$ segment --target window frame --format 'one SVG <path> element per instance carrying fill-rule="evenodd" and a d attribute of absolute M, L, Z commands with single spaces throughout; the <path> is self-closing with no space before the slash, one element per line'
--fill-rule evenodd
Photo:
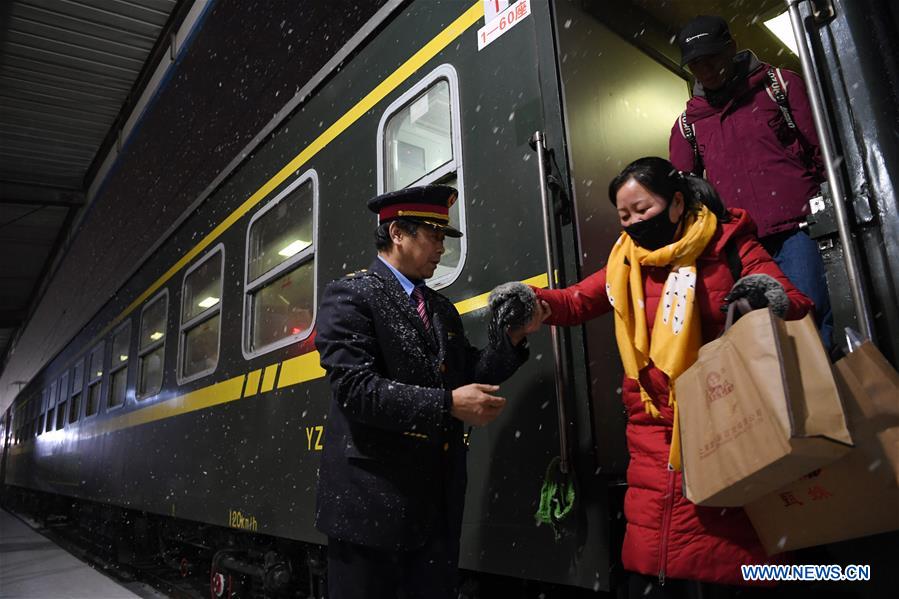
<path fill-rule="evenodd" d="M 63 430 L 68 423 L 69 391 L 70 370 L 66 368 L 56 381 L 58 387 L 56 405 L 56 417 L 54 430 Z M 64 409 L 62 423 L 59 427 L 59 411 L 62 402 Z M 61 401 L 64 397 L 65 401 Z"/>
<path fill-rule="evenodd" d="M 44 432 L 50 432 L 56 430 L 56 413 L 60 388 L 61 377 L 57 378 L 54 378 L 50 385 L 47 401 L 46 415 Z M 47 422 L 51 417 L 51 409 L 52 411 L 52 426 L 48 426 Z"/>
<path fill-rule="evenodd" d="M 38 435 L 42 435 L 47 432 L 46 425 L 49 416 L 51 397 L 54 393 L 56 389 L 56 382 L 54 379 L 49 386 L 44 388 L 41 393 L 41 398 L 42 410 L 39 416 L 39 428 Z"/>
<path fill-rule="evenodd" d="M 163 289 L 152 298 L 145 303 L 141 311 L 140 318 L 138 322 L 138 328 L 136 348 L 137 348 L 136 356 L 138 363 L 138 367 L 135 388 L 135 401 L 140 402 L 155 397 L 162 391 L 165 381 L 165 361 L 166 353 L 165 349 L 167 340 L 169 336 L 168 331 L 169 326 L 168 317 L 169 298 L 168 289 Z M 158 301 L 165 301 L 164 333 L 162 340 L 153 342 L 145 349 L 141 349 L 141 329 L 143 322 L 145 312 Z M 143 372 L 143 357 L 155 351 L 155 350 L 162 346 L 162 361 L 161 368 L 162 376 L 160 382 L 159 388 L 152 393 L 140 394 L 140 386 L 141 376 Z"/>
<path fill-rule="evenodd" d="M 72 384 L 68 402 L 74 402 L 74 397 L 77 393 L 80 395 L 75 417 L 71 419 L 71 414 L 73 403 L 68 404 L 68 414 L 66 418 L 66 425 L 73 424 L 80 421 L 84 410 L 84 394 L 85 364 L 85 356 L 81 356 L 71 365 L 71 374 Z M 81 376 L 79 381 L 75 373 L 79 365 L 81 368 Z M 75 386 L 76 382 L 79 383 L 77 390 Z"/>
<path fill-rule="evenodd" d="M 109 340 L 110 364 L 108 371 L 108 387 L 106 407 L 106 412 L 117 410 L 125 407 L 128 402 L 128 381 L 130 370 L 130 366 L 133 361 L 131 357 L 132 340 L 134 335 L 132 318 L 128 318 L 126 322 L 118 326 L 112 333 Z M 129 356 L 127 361 L 123 364 L 117 363 L 113 354 L 115 347 L 115 339 L 122 331 L 130 329 L 129 333 L 128 348 Z M 125 371 L 125 394 L 121 404 L 113 406 L 111 403 L 113 395 L 113 387 L 114 375 L 124 369 Z"/>
<path fill-rule="evenodd" d="M 182 279 L 180 308 L 179 313 L 179 330 L 176 375 L 177 384 L 182 385 L 212 374 L 217 370 L 221 355 L 221 339 L 223 320 L 222 316 L 224 299 L 224 274 L 226 255 L 224 243 L 219 243 L 209 251 L 185 272 Z M 184 322 L 184 302 L 186 281 L 190 275 L 208 261 L 212 259 L 216 253 L 221 253 L 221 258 L 219 284 L 219 300 L 217 304 L 208 308 L 188 321 Z M 187 333 L 215 316 L 220 315 L 217 339 L 217 349 L 215 365 L 207 369 L 188 376 L 183 375 L 183 362 Z"/>
<path fill-rule="evenodd" d="M 85 420 L 94 418 L 100 413 L 103 406 L 103 386 L 104 376 L 107 371 L 105 361 L 106 348 L 105 345 L 105 340 L 101 340 L 91 348 L 91 350 L 86 354 L 85 367 L 85 388 L 82 396 L 84 400 L 83 417 Z M 92 387 L 99 384 L 98 396 L 95 411 L 91 414 L 87 414 L 88 405 L 88 401 Z M 99 353 L 102 371 L 99 377 L 93 377 L 92 358 L 95 353 Z"/>
<path fill-rule="evenodd" d="M 243 305 L 242 315 L 241 350 L 244 358 L 248 360 L 304 340 L 310 336 L 315 328 L 317 313 L 318 284 L 319 272 L 317 256 L 318 252 L 319 224 L 319 178 L 316 169 L 309 169 L 267 203 L 253 215 L 248 224 L 245 237 Z M 291 257 L 269 271 L 250 281 L 249 277 L 250 247 L 250 233 L 254 224 L 295 190 L 308 181 L 311 181 L 313 206 L 312 245 Z M 313 279 L 312 315 L 309 327 L 299 333 L 285 337 L 280 340 L 258 348 L 251 348 L 253 315 L 253 301 L 252 294 L 274 280 L 290 271 L 297 269 L 310 260 L 312 261 Z"/>
<path fill-rule="evenodd" d="M 430 279 L 425 283 L 434 290 L 447 287 L 456 281 L 464 269 L 467 257 L 467 225 L 461 128 L 461 109 L 458 74 L 452 64 L 446 63 L 435 68 L 402 94 L 386 108 L 379 122 L 377 133 L 377 190 L 378 196 L 386 192 L 386 127 L 389 120 L 398 113 L 409 106 L 421 95 L 440 80 L 445 80 L 449 85 L 451 128 L 453 159 L 405 186 L 404 188 L 436 183 L 455 171 L 457 178 L 457 201 L 459 212 L 459 223 L 450 223 L 458 227 L 463 234 L 460 240 L 460 251 L 459 262 L 452 272 Z"/>

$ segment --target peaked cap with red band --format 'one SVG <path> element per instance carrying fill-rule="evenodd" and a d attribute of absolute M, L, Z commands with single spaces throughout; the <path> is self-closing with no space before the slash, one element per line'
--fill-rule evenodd
<path fill-rule="evenodd" d="M 383 194 L 368 201 L 368 208 L 378 214 L 379 224 L 398 219 L 403 219 L 428 224 L 442 231 L 449 237 L 461 237 L 463 233 L 449 225 L 449 209 L 455 203 L 457 196 L 457 190 L 451 187 L 443 185 L 429 185 L 425 186 L 407 188 Z"/>

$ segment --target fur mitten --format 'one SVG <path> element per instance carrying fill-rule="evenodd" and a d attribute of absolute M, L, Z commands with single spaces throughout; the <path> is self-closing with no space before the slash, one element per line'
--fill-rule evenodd
<path fill-rule="evenodd" d="M 499 343 L 507 330 L 519 328 L 527 324 L 531 319 L 534 313 L 536 304 L 536 294 L 531 288 L 521 282 L 509 282 L 500 285 L 493 289 L 488 298 L 488 303 L 491 315 L 488 331 L 490 344 L 495 345 Z"/>
<path fill-rule="evenodd" d="M 721 309 L 726 310 L 727 305 L 740 298 L 746 298 L 754 310 L 769 306 L 775 315 L 781 318 L 785 317 L 789 308 L 789 301 L 784 287 L 775 279 L 769 275 L 760 273 L 745 276 L 737 280 L 725 298 L 726 305 Z"/>

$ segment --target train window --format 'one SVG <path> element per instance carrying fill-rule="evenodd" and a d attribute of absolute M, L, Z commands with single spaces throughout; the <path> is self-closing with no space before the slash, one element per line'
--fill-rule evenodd
<path fill-rule="evenodd" d="M 458 190 L 458 199 L 450 209 L 450 220 L 464 232 L 466 228 L 458 83 L 455 69 L 450 65 L 441 65 L 388 106 L 378 127 L 378 194 L 412 186 L 434 184 L 450 185 Z M 434 288 L 446 287 L 457 278 L 463 266 L 467 247 L 467 235 L 460 238 L 446 238 L 444 255 L 428 285 Z"/>
<path fill-rule="evenodd" d="M 85 417 L 94 415 L 98 412 L 101 398 L 102 386 L 104 348 L 104 344 L 101 343 L 91 351 L 89 359 L 88 378 L 88 384 L 85 407 Z"/>
<path fill-rule="evenodd" d="M 159 392 L 162 387 L 168 296 L 167 291 L 164 291 L 144 307 L 141 316 L 138 361 L 138 382 L 136 395 L 138 399 L 143 399 Z"/>
<path fill-rule="evenodd" d="M 69 378 L 68 371 L 61 376 L 58 385 L 58 396 L 56 410 L 56 429 L 59 430 L 63 428 L 65 424 L 66 409 L 68 398 L 68 384 Z"/>
<path fill-rule="evenodd" d="M 108 403 L 109 408 L 119 407 L 125 404 L 130 353 L 131 322 L 130 320 L 117 329 L 112 338 L 110 368 L 110 387 Z"/>
<path fill-rule="evenodd" d="M 55 423 L 55 407 L 57 396 L 58 383 L 55 381 L 51 383 L 46 400 L 47 411 L 46 412 L 45 425 L 44 432 L 51 431 Z"/>
<path fill-rule="evenodd" d="M 224 263 L 224 245 L 219 245 L 205 256 L 185 274 L 182 289 L 182 303 L 179 345 L 178 378 L 180 384 L 199 378 L 213 372 L 216 368 L 219 358 L 223 271 Z"/>
<path fill-rule="evenodd" d="M 308 337 L 311 332 L 315 317 L 315 307 L 318 183 L 316 171 L 307 171 L 266 205 L 253 217 L 248 227 L 243 350 L 246 357 L 251 357 Z"/>
<path fill-rule="evenodd" d="M 450 91 L 448 81 L 442 79 L 437 81 L 418 95 L 390 118 L 387 123 L 384 134 L 386 189 L 397 189 L 406 187 L 452 161 L 453 156 L 452 139 L 452 122 L 450 106 Z"/>
<path fill-rule="evenodd" d="M 72 369 L 72 390 L 69 402 L 69 417 L 68 421 L 71 423 L 76 421 L 80 416 L 80 408 L 83 385 L 83 360 L 79 360 Z"/>
<path fill-rule="evenodd" d="M 38 434 L 42 434 L 45 430 L 45 422 L 47 414 L 47 408 L 49 403 L 50 389 L 46 387 L 41 393 L 41 406 L 37 421 Z"/>
<path fill-rule="evenodd" d="M 47 398 L 47 427 L 43 430 L 48 431 L 53 431 L 53 425 L 56 424 L 56 402 L 59 401 L 59 381 L 53 381 L 50 385 L 50 397 Z"/>

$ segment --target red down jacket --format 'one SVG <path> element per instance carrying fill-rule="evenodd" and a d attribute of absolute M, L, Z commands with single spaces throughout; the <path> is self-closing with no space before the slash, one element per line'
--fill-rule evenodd
<path fill-rule="evenodd" d="M 667 469 L 674 414 L 667 401 L 669 381 L 663 372 L 651 365 L 641 371 L 640 380 L 661 413 L 660 419 L 645 413 L 636 381 L 625 377 L 622 386 L 622 399 L 629 413 L 626 435 L 630 458 L 627 474 L 628 487 L 624 506 L 627 525 L 622 554 L 623 565 L 628 570 L 663 578 L 688 579 L 727 584 L 746 584 L 741 577 L 740 564 L 778 563 L 783 557 L 767 557 L 743 508 L 700 507 L 683 497 L 681 474 Z M 724 314 L 719 310 L 734 282 L 724 248 L 729 239 L 735 245 L 741 258 L 743 276 L 762 272 L 776 278 L 786 289 L 791 304 L 787 319 L 802 318 L 814 305 L 789 282 L 756 239 L 755 226 L 745 211 L 731 208 L 732 221 L 721 224 L 706 249 L 697 261 L 698 277 L 696 296 L 701 311 L 703 343 L 714 340 L 724 328 Z M 547 301 L 553 311 L 547 323 L 568 326 L 580 324 L 611 311 L 605 290 L 606 273 L 604 268 L 573 286 L 560 290 L 536 290 L 539 298 Z M 668 271 L 665 267 L 643 267 L 646 320 L 651 330 Z"/>

